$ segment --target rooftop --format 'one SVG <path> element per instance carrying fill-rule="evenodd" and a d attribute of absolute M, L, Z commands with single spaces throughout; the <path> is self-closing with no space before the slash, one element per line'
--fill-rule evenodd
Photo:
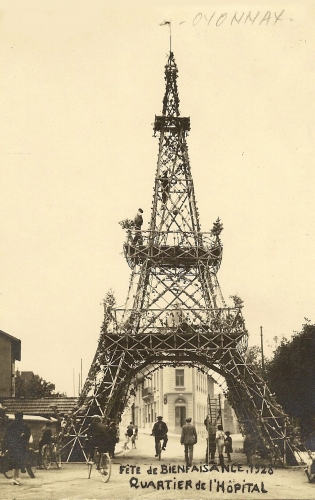
<path fill-rule="evenodd" d="M 62 414 L 70 412 L 78 405 L 78 398 L 74 397 L 60 397 L 38 398 L 4 398 L 2 400 L 2 404 L 6 409 L 6 413 L 14 413 L 22 410 L 25 415 L 38 415 L 44 417 L 50 417 L 54 416 L 54 411 L 52 407 L 57 407 L 58 412 Z"/>

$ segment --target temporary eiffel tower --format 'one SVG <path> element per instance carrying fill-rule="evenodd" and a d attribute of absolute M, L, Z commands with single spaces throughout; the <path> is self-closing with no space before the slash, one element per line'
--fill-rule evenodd
<path fill-rule="evenodd" d="M 206 373 L 212 370 L 225 378 L 228 399 L 235 411 L 242 430 L 255 435 L 261 448 L 279 456 L 285 442 L 284 427 L 286 417 L 272 395 L 263 379 L 259 377 L 245 361 L 244 355 L 247 345 L 247 333 L 242 315 L 242 301 L 234 296 L 234 307 L 228 307 L 223 298 L 216 275 L 222 260 L 222 246 L 220 235 L 223 227 L 219 219 L 214 223 L 211 231 L 202 233 L 200 224 L 186 141 L 190 126 L 190 118 L 180 116 L 177 83 L 178 72 L 173 53 L 170 51 L 165 69 L 166 88 L 163 103 L 162 114 L 155 117 L 154 132 L 159 138 L 158 157 L 149 230 L 140 231 L 127 224 L 127 240 L 124 246 L 125 257 L 132 271 L 125 309 L 115 308 L 111 293 L 105 300 L 105 315 L 96 353 L 80 397 L 81 417 L 70 431 L 69 456 L 77 445 L 82 446 L 82 438 L 92 415 L 96 413 L 117 420 L 128 403 L 130 392 L 141 372 L 145 375 L 162 366 L 176 366 L 187 365 L 198 368 Z"/>

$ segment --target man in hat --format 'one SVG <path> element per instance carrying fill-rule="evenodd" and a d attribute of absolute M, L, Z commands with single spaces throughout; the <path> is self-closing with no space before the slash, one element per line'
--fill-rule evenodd
<path fill-rule="evenodd" d="M 143 216 L 142 218 L 143 211 L 140 207 L 134 219 L 135 232 L 135 236 L 133 242 L 135 244 L 139 243 L 140 245 L 144 243 L 143 242 L 141 231 L 141 227 L 143 223 Z"/>
<path fill-rule="evenodd" d="M 155 438 L 155 453 L 156 451 L 155 457 L 159 456 L 158 455 L 158 447 L 160 440 L 164 439 L 163 440 L 162 450 L 165 450 L 168 440 L 168 435 L 167 437 L 168 429 L 167 424 L 163 421 L 163 417 L 158 415 L 157 420 L 152 429 L 152 434 Z"/>
<path fill-rule="evenodd" d="M 191 423 L 191 418 L 186 418 L 186 422 L 182 429 L 181 437 L 180 442 L 185 448 L 185 459 L 186 465 L 190 466 L 192 465 L 193 455 L 193 447 L 197 442 L 197 433 L 195 427 Z"/>
<path fill-rule="evenodd" d="M 106 424 L 103 423 L 100 415 L 95 415 L 92 417 L 92 421 L 87 432 L 89 445 L 87 450 L 90 456 L 93 456 L 95 448 L 97 447 L 100 453 L 108 452 L 108 441 L 107 432 L 108 428 Z"/>
<path fill-rule="evenodd" d="M 8 425 L 4 438 L 2 447 L 4 452 L 8 452 L 9 461 L 11 466 L 13 469 L 13 474 L 12 485 L 19 485 L 19 471 L 25 469 L 26 456 L 28 444 L 31 433 L 31 429 L 23 420 L 23 412 L 17 412 L 15 415 L 15 420 Z"/>

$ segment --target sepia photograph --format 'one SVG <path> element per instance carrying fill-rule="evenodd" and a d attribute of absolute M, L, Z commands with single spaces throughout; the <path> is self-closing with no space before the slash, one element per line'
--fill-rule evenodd
<path fill-rule="evenodd" d="M 193 500 L 224 499 L 309 500 L 315 496 L 315 38 L 315 4 L 306 1 L 210 0 L 0 0 L 0 126 L 1 130 L 0 299 L 0 498 L 4 500 Z"/>

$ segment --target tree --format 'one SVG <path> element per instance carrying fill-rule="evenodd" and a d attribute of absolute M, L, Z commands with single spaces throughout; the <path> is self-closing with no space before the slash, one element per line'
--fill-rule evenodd
<path fill-rule="evenodd" d="M 314 396 L 315 386 L 315 325 L 310 325 L 307 319 L 307 323 L 303 325 L 302 332 L 295 334 L 291 340 L 282 339 L 279 346 L 275 350 L 273 358 L 268 365 L 267 370 L 267 379 L 269 387 L 275 394 L 277 401 L 289 415 L 300 418 L 301 428 L 304 435 L 308 434 L 315 429 L 315 400 Z"/>
<path fill-rule="evenodd" d="M 15 379 L 15 396 L 18 397 L 32 398 L 53 397 L 51 396 L 58 397 L 64 395 L 58 392 L 55 392 L 55 384 L 46 381 L 38 375 L 33 374 L 29 380 L 24 380 L 21 376 L 17 371 Z"/>
<path fill-rule="evenodd" d="M 103 299 L 104 313 L 104 318 L 103 323 L 101 327 L 101 333 L 105 333 L 107 332 L 107 328 L 108 326 L 114 318 L 113 313 L 113 309 L 116 304 L 116 301 L 114 293 L 112 289 L 110 289 L 107 293 L 104 300 Z"/>
<path fill-rule="evenodd" d="M 261 347 L 257 346 L 252 346 L 247 348 L 246 355 L 246 363 L 251 366 L 251 367 L 258 375 L 264 379 L 266 379 L 266 373 L 268 370 L 268 366 L 270 362 L 270 359 L 264 356 L 264 363 L 265 371 L 263 374 L 262 366 Z"/>

